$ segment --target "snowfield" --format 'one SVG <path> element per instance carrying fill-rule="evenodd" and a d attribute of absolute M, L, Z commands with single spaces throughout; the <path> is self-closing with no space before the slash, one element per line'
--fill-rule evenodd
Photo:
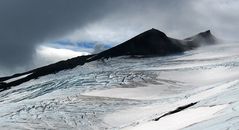
<path fill-rule="evenodd" d="M 6 91 L 0 92 L 0 129 L 15 129 L 19 130 L 32 129 L 48 129 L 63 130 L 67 129 L 88 130 L 170 130 L 176 130 L 180 129 L 187 130 L 239 130 L 239 46 L 237 43 L 225 44 L 203 47 L 192 51 L 188 51 L 183 54 L 163 57 L 139 58 L 120 57 L 102 61 L 95 61 L 75 68 L 71 70 L 62 71 L 58 73 L 41 77 L 22 84 Z M 19 78 L 9 80 L 15 80 Z"/>

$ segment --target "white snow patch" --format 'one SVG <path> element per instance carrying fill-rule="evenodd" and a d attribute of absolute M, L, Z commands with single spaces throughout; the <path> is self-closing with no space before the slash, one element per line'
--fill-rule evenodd
<path fill-rule="evenodd" d="M 161 75 L 163 75 L 165 79 L 172 80 L 176 80 L 182 82 L 189 83 L 196 86 L 203 86 L 210 85 L 221 82 L 226 81 L 234 80 L 239 78 L 238 68 L 230 69 L 228 69 L 224 67 L 213 67 L 209 69 L 204 69 L 200 71 L 196 70 L 192 70 L 178 71 L 177 70 L 173 71 L 169 71 L 161 72 Z"/>
<path fill-rule="evenodd" d="M 217 95 L 223 92 L 224 92 L 230 87 L 239 83 L 239 81 L 237 80 L 234 81 L 223 83 L 220 85 L 217 84 L 215 85 L 205 87 L 204 90 L 201 90 L 197 92 L 196 91 L 190 94 L 191 96 L 190 95 L 187 99 L 179 101 L 178 103 L 181 105 L 185 105 L 189 103 L 196 102 L 212 97 Z M 203 89 L 201 88 L 200 88 L 198 89 Z"/>
<path fill-rule="evenodd" d="M 219 106 L 207 107 L 201 107 L 192 109 L 188 109 L 171 115 L 166 116 L 162 118 L 157 121 L 151 121 L 144 124 L 141 124 L 134 127 L 129 127 L 122 130 L 176 130 L 181 129 L 199 122 L 210 119 L 216 116 L 215 113 L 216 113 L 225 108 L 228 105 L 217 105 Z"/>
<path fill-rule="evenodd" d="M 171 95 L 175 94 L 175 91 L 177 90 L 169 89 L 169 87 L 165 85 L 152 85 L 145 87 L 127 88 L 115 88 L 103 90 L 96 90 L 89 92 L 84 93 L 81 95 L 90 96 L 106 97 L 115 98 L 131 99 L 140 100 L 153 100 L 158 99 Z"/>
<path fill-rule="evenodd" d="M 7 83 L 11 82 L 24 78 L 32 74 L 32 73 L 28 74 L 27 74 L 13 78 L 10 79 L 5 81 L 3 81 Z"/>
<path fill-rule="evenodd" d="M 200 87 L 199 89 L 191 91 L 185 92 L 185 96 L 180 95 L 185 98 L 181 99 L 180 98 L 179 94 L 178 101 L 176 101 L 171 103 L 167 102 L 158 104 L 151 105 L 144 107 L 134 107 L 127 109 L 115 112 L 105 116 L 104 118 L 104 122 L 113 127 L 120 127 L 129 125 L 135 122 L 142 122 L 158 115 L 155 113 L 161 114 L 166 113 L 175 109 L 181 106 L 184 106 L 193 102 L 198 102 L 217 95 L 221 93 L 226 91 L 227 89 L 228 88 L 239 83 L 238 79 L 234 81 L 228 82 L 220 84 L 210 85 L 212 86 Z M 122 91 L 119 93 L 115 93 L 111 91 L 108 93 L 100 93 L 103 95 L 107 96 L 111 95 L 111 97 L 117 97 L 117 95 L 119 95 L 123 93 L 127 93 L 127 91 Z M 133 95 L 129 95 L 132 97 L 136 95 L 136 94 Z M 175 95 L 170 98 L 178 96 Z M 139 94 L 140 97 L 140 93 L 136 93 Z M 137 89 L 139 88 L 134 88 Z M 123 96 L 122 94 L 121 97 Z"/>

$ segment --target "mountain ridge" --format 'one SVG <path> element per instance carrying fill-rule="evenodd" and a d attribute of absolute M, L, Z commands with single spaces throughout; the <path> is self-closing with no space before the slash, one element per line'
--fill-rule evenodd
<path fill-rule="evenodd" d="M 0 80 L 0 91 L 6 90 L 11 88 L 12 86 L 16 86 L 28 81 L 32 79 L 35 79 L 45 75 L 57 73 L 57 72 L 68 69 L 71 69 L 79 65 L 83 65 L 89 62 L 102 59 L 107 59 L 112 57 L 125 56 L 163 56 L 175 54 L 182 53 L 188 50 L 194 49 L 200 46 L 205 45 L 210 45 L 215 44 L 218 42 L 216 37 L 212 35 L 210 30 L 205 31 L 191 37 L 181 40 L 168 37 L 165 33 L 153 28 L 140 34 L 116 46 L 104 51 L 97 54 L 88 55 L 84 56 L 80 56 L 52 64 L 38 68 L 22 73 L 15 74 L 11 76 L 1 77 Z M 20 76 L 28 74 L 30 74 L 23 78 L 7 83 L 4 81 Z"/>
<path fill-rule="evenodd" d="M 191 37 L 181 40 L 168 37 L 166 34 L 160 31 L 153 28 L 140 34 L 118 45 L 107 50 L 97 54 L 89 59 L 90 60 L 92 61 L 103 58 L 118 57 L 116 56 L 130 55 L 132 56 L 137 55 L 150 56 L 154 55 L 158 56 L 162 56 L 179 53 L 196 48 L 203 45 L 211 45 L 217 43 L 216 37 L 211 34 L 210 30 L 205 31 Z"/>

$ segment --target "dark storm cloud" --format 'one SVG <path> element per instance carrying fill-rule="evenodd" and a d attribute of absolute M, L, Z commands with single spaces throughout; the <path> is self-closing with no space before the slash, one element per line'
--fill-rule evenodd
<path fill-rule="evenodd" d="M 47 40 L 53 39 L 65 34 L 90 22 L 104 16 L 109 10 L 110 6 L 108 1 L 88 0 L 82 1 L 84 0 L 1 0 L 0 3 L 0 64 L 4 66 L 16 66 L 24 64 L 30 60 L 32 55 L 34 51 L 34 47 L 38 44 Z"/>

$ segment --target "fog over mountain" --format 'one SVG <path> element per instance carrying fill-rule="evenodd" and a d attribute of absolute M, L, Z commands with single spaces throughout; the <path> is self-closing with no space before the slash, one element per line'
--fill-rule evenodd
<path fill-rule="evenodd" d="M 202 31 L 209 29 L 216 34 L 216 35 L 225 39 L 236 40 L 239 20 L 237 16 L 239 2 L 234 0 L 203 0 L 199 1 L 183 0 L 174 0 L 170 1 L 166 0 L 152 0 L 148 1 L 142 0 L 126 0 L 116 1 L 104 0 L 100 1 L 86 0 L 88 1 L 81 0 L 77 1 L 55 0 L 48 1 L 46 0 L 39 1 L 25 0 L 2 0 L 0 3 L 0 62 L 1 73 L 11 70 L 13 72 L 27 70 L 34 68 L 33 62 L 36 63 L 40 61 L 34 61 L 38 48 L 43 45 L 45 46 L 50 42 L 63 39 L 69 39 L 74 45 L 75 42 L 88 41 L 96 42 L 98 44 L 106 44 L 116 45 L 139 33 L 154 27 L 168 34 L 170 37 L 183 38 Z M 47 61 L 51 60 L 51 57 L 43 64 L 49 64 Z"/>
<path fill-rule="evenodd" d="M 157 57 L 175 55 L 183 54 L 184 52 L 192 50 L 204 46 L 219 44 L 220 42 L 209 30 L 190 37 L 183 40 L 176 39 L 168 37 L 166 34 L 156 29 L 152 28 L 152 29 L 146 31 L 118 45 L 104 51 L 92 54 L 85 54 L 82 56 L 77 56 L 77 54 L 72 55 L 73 58 L 67 60 L 63 60 L 52 64 L 27 71 L 22 73 L 18 73 L 11 76 L 0 77 L 0 91 L 4 91 L 10 89 L 15 86 L 19 85 L 26 82 L 30 80 L 36 79 L 42 76 L 53 74 L 80 66 L 91 62 L 100 60 L 104 63 L 106 59 L 113 58 L 123 56 L 148 58 L 146 57 Z M 54 50 L 49 50 L 54 57 L 51 58 L 57 59 L 60 55 L 67 52 L 72 54 L 73 53 L 66 50 L 62 50 L 62 48 L 60 53 L 58 49 L 58 57 L 56 57 L 57 54 L 53 54 Z M 20 76 L 24 76 L 24 77 L 9 82 L 8 80 L 13 79 Z M 48 56 L 51 57 L 51 55 Z"/>

